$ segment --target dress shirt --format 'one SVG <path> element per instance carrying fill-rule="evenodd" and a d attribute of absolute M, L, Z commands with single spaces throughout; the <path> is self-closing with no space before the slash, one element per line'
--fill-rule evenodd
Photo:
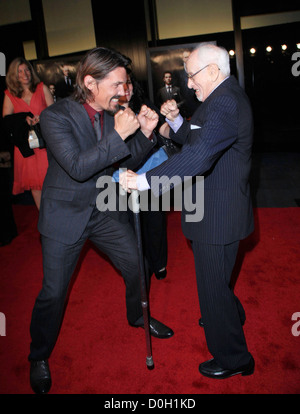
<path fill-rule="evenodd" d="M 92 123 L 93 127 L 94 127 L 95 114 L 98 112 L 87 103 L 85 102 L 83 105 L 87 112 Z M 103 131 L 103 111 L 99 111 L 100 115 L 101 115 L 100 120 L 101 118 L 101 128 Z"/>

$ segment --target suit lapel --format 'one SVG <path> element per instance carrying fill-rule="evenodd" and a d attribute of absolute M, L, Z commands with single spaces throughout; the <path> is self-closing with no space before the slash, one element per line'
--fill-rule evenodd
<path fill-rule="evenodd" d="M 103 127 L 102 136 L 104 136 L 108 133 L 113 130 L 114 126 L 114 117 L 105 111 L 102 113 L 104 114 L 103 119 Z"/>
<path fill-rule="evenodd" d="M 69 106 L 70 114 L 74 121 L 78 129 L 79 134 L 86 139 L 95 144 L 96 138 L 95 132 L 89 117 L 83 105 L 70 99 L 69 102 Z M 108 113 L 109 112 L 104 111 L 102 136 L 104 136 L 108 133 L 113 130 L 114 126 L 114 117 Z"/>
<path fill-rule="evenodd" d="M 86 140 L 87 140 L 92 143 L 95 144 L 96 138 L 95 132 L 92 125 L 91 121 L 83 105 L 77 102 L 70 99 L 69 102 L 70 116 L 72 117 L 78 131 L 78 135 L 80 135 Z"/>

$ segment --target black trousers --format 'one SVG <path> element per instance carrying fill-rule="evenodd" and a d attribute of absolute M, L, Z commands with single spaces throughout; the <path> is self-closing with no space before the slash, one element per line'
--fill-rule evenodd
<path fill-rule="evenodd" d="M 192 244 L 194 256 L 200 309 L 203 322 L 208 349 L 220 367 L 227 369 L 234 369 L 250 362 L 251 355 L 248 351 L 242 325 L 245 320 L 245 312 L 239 300 L 234 294 L 230 284 L 231 276 L 236 259 L 238 250 L 239 242 L 235 242 L 227 245 L 213 245 L 203 244 L 193 241 Z"/>
<path fill-rule="evenodd" d="M 33 310 L 30 331 L 32 340 L 30 348 L 29 360 L 41 360 L 49 358 L 56 341 L 62 320 L 66 298 L 70 281 L 85 241 L 89 239 L 104 253 L 110 258 L 112 262 L 121 272 L 125 282 L 126 292 L 127 320 L 132 324 L 142 317 L 138 256 L 136 241 L 132 227 L 129 223 L 125 224 L 119 222 L 100 212 L 95 208 L 90 220 L 81 238 L 73 245 L 66 245 L 42 235 L 43 268 L 44 276 L 42 288 L 36 300 Z"/>
<path fill-rule="evenodd" d="M 168 243 L 167 242 L 167 223 L 166 212 L 162 211 L 150 211 L 143 211 L 140 213 L 141 221 L 142 235 L 144 252 L 148 262 L 150 269 L 151 274 L 158 271 L 167 266 Z"/>
<path fill-rule="evenodd" d="M 166 212 L 162 210 L 161 201 L 160 202 L 160 209 L 157 211 L 151 211 L 151 198 L 150 191 L 149 189 L 148 204 L 148 211 L 140 211 L 139 215 L 140 217 L 142 240 L 143 249 L 146 261 L 145 264 L 150 275 L 159 271 L 167 266 L 168 252 L 167 229 L 167 219 Z M 130 209 L 128 212 L 129 219 L 134 229 L 134 219 L 132 211 Z"/>

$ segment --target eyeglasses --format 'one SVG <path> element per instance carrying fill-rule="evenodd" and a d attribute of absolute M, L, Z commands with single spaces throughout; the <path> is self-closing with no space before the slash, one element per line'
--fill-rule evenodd
<path fill-rule="evenodd" d="M 194 73 L 192 74 L 187 74 L 188 79 L 193 79 L 193 77 L 209 66 L 212 64 L 209 64 L 205 66 Z M 218 69 L 219 70 L 220 70 L 219 66 Z"/>

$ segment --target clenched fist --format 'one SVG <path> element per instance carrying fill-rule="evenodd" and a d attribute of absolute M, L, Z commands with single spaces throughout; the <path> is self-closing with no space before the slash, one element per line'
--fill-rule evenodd
<path fill-rule="evenodd" d="M 159 118 L 158 114 L 156 112 L 145 105 L 142 105 L 142 106 L 139 113 L 137 117 L 141 127 L 141 130 L 148 139 L 151 135 L 158 122 Z"/>
<path fill-rule="evenodd" d="M 115 115 L 114 118 L 115 124 L 114 128 L 119 135 L 124 140 L 129 136 L 133 134 L 140 126 L 140 123 L 138 119 L 130 108 L 126 108 L 128 109 L 118 111 Z"/>
<path fill-rule="evenodd" d="M 165 117 L 171 121 L 174 121 L 176 117 L 177 117 L 179 113 L 179 109 L 175 100 L 168 100 L 162 105 L 160 111 Z"/>

